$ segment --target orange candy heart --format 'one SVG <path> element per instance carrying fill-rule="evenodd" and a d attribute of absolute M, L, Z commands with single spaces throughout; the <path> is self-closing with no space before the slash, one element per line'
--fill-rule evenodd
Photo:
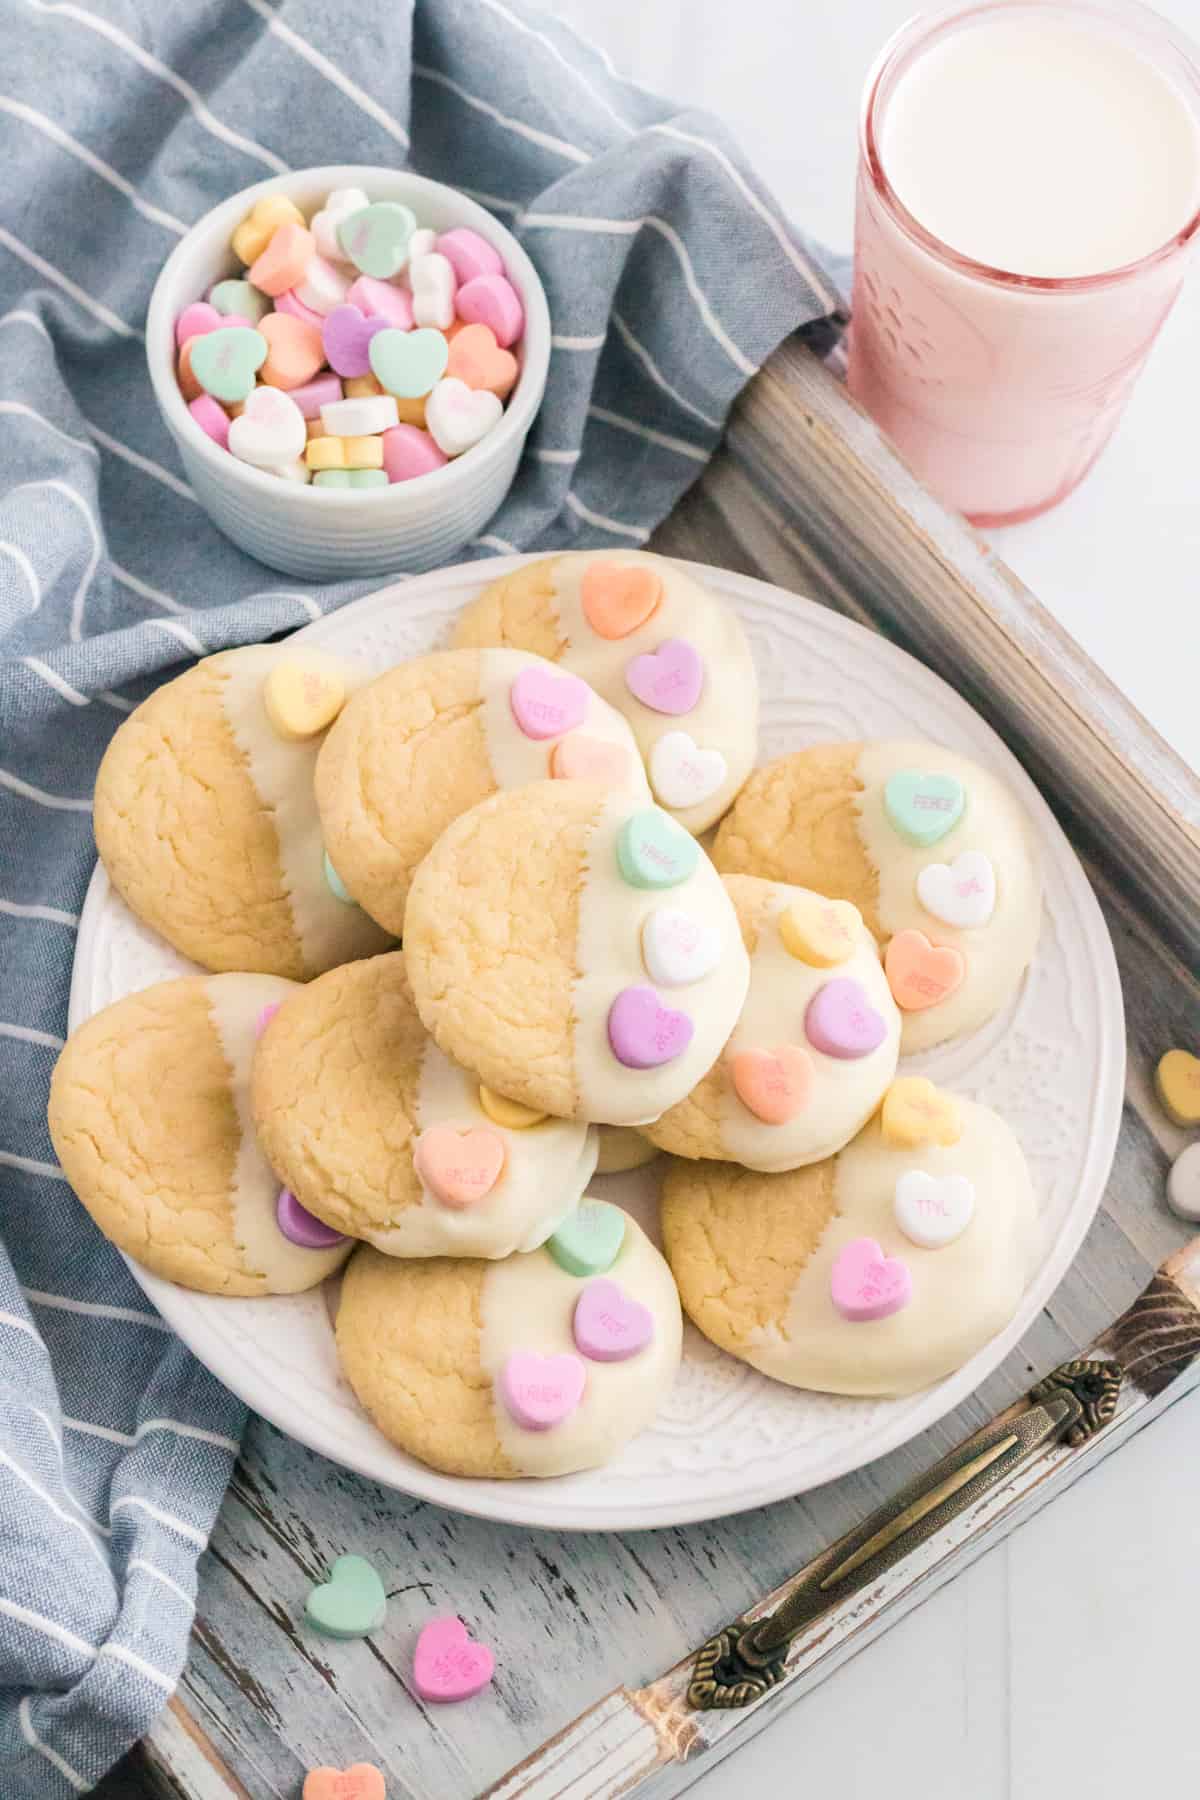
<path fill-rule="evenodd" d="M 249 268 L 247 279 L 261 292 L 277 297 L 295 286 L 302 280 L 315 253 L 315 241 L 305 225 L 288 222 L 277 227 L 261 253 Z"/>
<path fill-rule="evenodd" d="M 629 751 L 621 745 L 593 738 L 581 733 L 570 733 L 555 745 L 551 758 L 551 774 L 553 778 L 587 781 L 608 786 L 617 786 L 627 779 L 629 772 Z"/>
<path fill-rule="evenodd" d="M 885 972 L 895 1001 L 902 1010 L 913 1012 L 927 1009 L 943 1001 L 958 989 L 966 974 L 966 959 L 958 949 L 946 946 L 934 946 L 925 934 L 915 929 L 906 929 L 896 934 L 888 944 L 884 959 Z"/>
<path fill-rule="evenodd" d="M 306 1777 L 301 1800 L 387 1800 L 383 1776 L 376 1766 L 358 1762 L 343 1771 L 326 1766 L 312 1770 Z"/>
<path fill-rule="evenodd" d="M 310 381 L 325 364 L 325 354 L 320 331 L 308 322 L 290 314 L 273 312 L 262 318 L 257 328 L 268 344 L 268 354 L 259 370 L 259 378 L 264 384 L 283 390 L 289 390 Z"/>
<path fill-rule="evenodd" d="M 449 1126 L 434 1126 L 420 1135 L 414 1154 L 414 1166 L 419 1178 L 435 1197 L 447 1206 L 459 1211 L 476 1204 L 492 1191 L 502 1174 L 506 1159 L 506 1145 L 499 1133 L 487 1127 L 477 1127 L 462 1133 Z"/>
<path fill-rule="evenodd" d="M 500 348 L 491 327 L 481 324 L 468 324 L 455 333 L 451 341 L 445 377 L 461 379 L 470 389 L 490 391 L 503 400 L 515 385 L 518 373 L 517 359 L 508 351 Z"/>
<path fill-rule="evenodd" d="M 781 1125 L 788 1122 L 807 1105 L 810 1096 L 814 1070 L 812 1059 L 804 1049 L 790 1045 L 781 1045 L 768 1050 L 751 1048 L 737 1052 L 732 1059 L 732 1076 L 735 1092 L 749 1111 L 766 1124 Z"/>
<path fill-rule="evenodd" d="M 655 570 L 640 565 L 624 566 L 613 563 L 596 563 L 586 570 L 581 585 L 582 605 L 585 618 L 597 635 L 610 640 L 624 638 L 644 625 L 658 609 L 662 596 L 662 581 Z"/>
<path fill-rule="evenodd" d="M 187 338 L 182 346 L 179 355 L 177 369 L 177 376 L 181 392 L 186 402 L 190 403 L 205 391 L 192 369 L 191 355 L 194 338 Z"/>

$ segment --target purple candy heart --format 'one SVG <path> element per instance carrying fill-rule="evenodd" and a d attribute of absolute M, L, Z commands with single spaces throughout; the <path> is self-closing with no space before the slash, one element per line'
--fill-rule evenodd
<path fill-rule="evenodd" d="M 653 989 L 645 986 L 625 988 L 613 1002 L 608 1015 L 608 1036 L 614 1055 L 626 1067 L 649 1069 L 672 1061 L 686 1050 L 695 1030 L 687 1013 L 665 1007 Z"/>
<path fill-rule="evenodd" d="M 338 375 L 348 378 L 366 375 L 371 372 L 369 349 L 372 338 L 389 324 L 383 317 L 366 317 L 356 305 L 344 304 L 334 308 L 325 318 L 322 329 L 322 340 L 328 362 Z"/>
<path fill-rule="evenodd" d="M 654 1318 L 649 1309 L 629 1296 L 616 1281 L 602 1278 L 588 1282 L 577 1302 L 573 1315 L 573 1336 L 577 1349 L 590 1360 L 604 1362 L 622 1361 L 638 1353 L 652 1341 L 654 1334 Z"/>
<path fill-rule="evenodd" d="M 291 1191 L 285 1188 L 280 1191 L 277 1203 L 277 1222 L 282 1235 L 297 1246 L 314 1250 L 329 1249 L 345 1241 L 344 1235 L 327 1226 L 302 1206 Z"/>
<path fill-rule="evenodd" d="M 852 978 L 842 977 L 827 982 L 819 989 L 810 1002 L 805 1015 L 805 1029 L 808 1039 L 817 1050 L 832 1057 L 844 1060 L 856 1059 L 868 1055 L 882 1044 L 887 1034 L 885 1021 L 872 1005 L 861 983 Z"/>
<path fill-rule="evenodd" d="M 656 712 L 675 715 L 685 714 L 695 706 L 701 694 L 704 678 L 704 663 L 696 649 L 684 639 L 667 639 L 653 653 L 636 656 L 625 668 L 625 683 L 636 698 Z"/>

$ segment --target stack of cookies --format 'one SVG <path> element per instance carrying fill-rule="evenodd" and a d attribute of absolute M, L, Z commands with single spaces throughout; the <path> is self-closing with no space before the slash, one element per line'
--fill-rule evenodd
<path fill-rule="evenodd" d="M 898 1068 L 900 1058 L 978 1029 L 1011 1002 L 1037 945 L 1041 893 L 1026 820 L 1002 784 L 963 757 L 924 743 L 810 745 L 758 770 L 754 664 L 737 616 L 691 574 L 652 555 L 583 553 L 528 563 L 487 587 L 459 620 L 452 647 L 372 677 L 303 645 L 258 646 L 211 657 L 148 699 L 116 733 L 96 782 L 96 842 L 113 885 L 135 914 L 208 972 L 138 992 L 94 1017 L 70 1038 L 53 1080 L 49 1124 L 63 1168 L 104 1233 L 151 1272 L 210 1294 L 294 1294 L 340 1273 L 335 1332 L 342 1368 L 366 1410 L 393 1442 L 438 1469 L 465 1476 L 555 1475 L 603 1464 L 652 1419 L 679 1366 L 683 1310 L 714 1343 L 791 1386 L 854 1394 L 906 1394 L 955 1369 L 1008 1321 L 1025 1289 L 1035 1248 L 1037 1204 L 1017 1140 L 994 1112 Z M 660 1155 L 662 1252 L 592 1178 Z"/>

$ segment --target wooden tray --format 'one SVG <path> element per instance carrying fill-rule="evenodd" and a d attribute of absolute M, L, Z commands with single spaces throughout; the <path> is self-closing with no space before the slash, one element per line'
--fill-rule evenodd
<path fill-rule="evenodd" d="M 1189 1235 L 1162 1201 L 1166 1165 L 1185 1141 L 1152 1100 L 1152 1064 L 1167 1046 L 1200 1042 L 1200 784 L 970 529 L 928 497 L 824 367 L 797 343 L 783 348 L 752 385 L 732 422 L 723 451 L 653 542 L 656 549 L 747 572 L 813 597 L 893 638 L 952 681 L 1006 738 L 1048 797 L 1089 867 L 1120 961 L 1128 1020 L 1128 1088 L 1123 1128 L 1106 1201 L 1074 1266 L 1033 1328 L 981 1390 L 930 1431 L 867 1469 L 806 1496 L 724 1522 L 629 1537 L 556 1535 L 490 1525 L 391 1494 L 338 1470 L 254 1421 L 202 1570 L 193 1650 L 179 1695 L 143 1747 L 152 1792 L 195 1800 L 295 1800 L 305 1771 L 291 1743 L 315 1718 L 336 1762 L 372 1761 L 386 1772 L 389 1800 L 467 1800 L 494 1789 L 498 1800 L 585 1800 L 676 1795 L 786 1704 L 1189 1387 L 1199 1365 L 1183 1354 L 1150 1390 L 1127 1395 L 1117 1418 L 1079 1453 L 1056 1455 L 958 1534 L 945 1532 L 816 1648 L 802 1646 L 785 1682 L 749 1713 L 695 1715 L 682 1733 L 677 1707 L 693 1654 L 707 1637 L 763 1598 L 1053 1368 L 1091 1347 Z M 391 1580 L 391 1620 L 403 1626 L 406 1589 L 454 1603 L 496 1649 L 502 1717 L 481 1734 L 469 1708 L 427 1709 L 409 1695 L 399 1629 L 378 1643 L 327 1646 L 298 1626 L 305 1592 L 343 1551 L 366 1553 Z"/>

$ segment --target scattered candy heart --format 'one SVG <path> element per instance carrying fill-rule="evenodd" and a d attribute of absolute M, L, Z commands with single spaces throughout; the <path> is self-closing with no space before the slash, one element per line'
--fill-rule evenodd
<path fill-rule="evenodd" d="M 938 842 L 952 830 L 962 816 L 966 802 L 966 793 L 962 784 L 953 776 L 905 770 L 892 775 L 885 785 L 884 806 L 889 822 L 903 839 L 914 846 L 927 848 Z"/>
<path fill-rule="evenodd" d="M 837 977 L 823 984 L 809 1002 L 805 1015 L 805 1032 L 812 1045 L 822 1053 L 841 1060 L 854 1060 L 870 1054 L 883 1043 L 887 1035 L 886 1022 L 874 1007 L 861 983 L 850 977 Z"/>
<path fill-rule="evenodd" d="M 641 937 L 642 956 L 648 974 L 655 983 L 669 987 L 689 985 L 704 978 L 716 967 L 721 955 L 722 939 L 719 930 L 696 919 L 680 908 L 658 907 L 644 919 Z"/>
<path fill-rule="evenodd" d="M 731 1066 L 733 1084 L 737 1096 L 752 1114 L 767 1125 L 786 1124 L 808 1105 L 814 1073 L 812 1059 L 804 1049 L 783 1044 L 772 1049 L 746 1048 L 734 1054 Z"/>
<path fill-rule="evenodd" d="M 509 1356 L 500 1377 L 501 1396 L 508 1411 L 517 1423 L 530 1430 L 548 1430 L 559 1424 L 578 1408 L 587 1382 L 586 1364 L 571 1352 L 545 1357 L 532 1352 L 518 1351 Z"/>
<path fill-rule="evenodd" d="M 447 456 L 453 457 L 464 453 L 482 440 L 498 424 L 503 412 L 503 404 L 497 396 L 486 389 L 474 390 L 456 378 L 438 380 L 428 396 L 426 404 L 426 421 L 429 432 Z"/>
<path fill-rule="evenodd" d="M 302 741 L 319 735 L 337 717 L 345 702 L 346 694 L 345 682 L 339 665 L 331 659 L 314 657 L 310 660 L 279 662 L 269 673 L 263 686 L 263 699 L 268 718 L 276 734 L 288 741 Z"/>
<path fill-rule="evenodd" d="M 904 1011 L 921 1011 L 939 1003 L 957 990 L 966 975 L 966 961 L 961 951 L 949 946 L 934 946 L 923 932 L 907 928 L 891 939 L 885 952 L 884 965 L 889 985 L 898 1006 Z"/>
<path fill-rule="evenodd" d="M 1159 1099 L 1164 1109 L 1175 1124 L 1188 1128 L 1200 1125 L 1200 1059 L 1185 1050 L 1176 1048 L 1167 1051 L 1156 1066 L 1155 1083 Z"/>
<path fill-rule="evenodd" d="M 912 1286 L 910 1269 L 901 1259 L 885 1257 L 877 1241 L 863 1237 L 855 1240 L 843 1248 L 834 1261 L 831 1273 L 831 1297 L 836 1310 L 850 1322 L 866 1322 L 882 1319 L 904 1308 L 911 1300 Z"/>
<path fill-rule="evenodd" d="M 603 1278 L 589 1281 L 577 1300 L 573 1315 L 572 1328 L 575 1345 L 588 1360 L 604 1362 L 623 1361 L 637 1354 L 654 1339 L 654 1319 L 649 1309 L 626 1294 L 617 1282 Z"/>
<path fill-rule="evenodd" d="M 305 450 L 306 432 L 303 416 L 288 395 L 280 389 L 264 386 L 253 390 L 247 397 L 241 414 L 230 422 L 229 448 L 233 455 L 255 466 L 266 467 L 291 462 Z"/>
<path fill-rule="evenodd" d="M 684 639 L 667 639 L 655 652 L 636 656 L 625 667 L 625 680 L 630 692 L 645 705 L 660 713 L 680 715 L 691 711 L 699 700 L 704 680 L 704 663 L 693 646 Z"/>
<path fill-rule="evenodd" d="M 414 1686 L 422 1699 L 436 1703 L 449 1703 L 467 1699 L 479 1692 L 492 1680 L 495 1666 L 493 1653 L 486 1645 L 472 1639 L 460 1620 L 453 1616 L 441 1616 L 428 1621 L 419 1635 L 414 1656 L 413 1674 Z"/>
<path fill-rule="evenodd" d="M 458 227 L 442 234 L 436 240 L 436 251 L 450 262 L 458 283 L 464 284 L 480 276 L 503 274 L 503 262 L 498 252 L 481 236 L 470 228 Z"/>
<path fill-rule="evenodd" d="M 338 238 L 338 228 L 343 220 L 367 208 L 370 202 L 366 193 L 357 187 L 333 190 L 326 198 L 324 206 L 313 216 L 310 225 L 317 251 L 324 258 L 333 262 L 343 262 L 347 259 Z"/>
<path fill-rule="evenodd" d="M 444 374 L 450 348 L 441 332 L 426 328 L 405 332 L 390 328 L 373 337 L 370 347 L 371 370 L 389 394 L 410 398 L 426 397 Z"/>
<path fill-rule="evenodd" d="M 301 1204 L 291 1190 L 283 1188 L 278 1195 L 276 1211 L 277 1223 L 281 1234 L 290 1242 L 302 1248 L 317 1250 L 329 1249 L 346 1241 L 345 1236 L 318 1219 Z"/>
<path fill-rule="evenodd" d="M 357 1762 L 343 1770 L 323 1766 L 309 1772 L 304 1783 L 302 1800 L 387 1800 L 383 1775 L 376 1766 Z"/>
<path fill-rule="evenodd" d="M 663 588 L 661 577 L 654 569 L 641 565 L 631 566 L 603 562 L 590 565 L 584 573 L 581 584 L 581 601 L 585 619 L 597 635 L 612 640 L 624 638 L 640 628 L 652 618 L 661 603 Z"/>
<path fill-rule="evenodd" d="M 225 326 L 190 340 L 184 351 L 190 358 L 190 369 L 200 386 L 217 400 L 229 403 L 245 400 L 254 388 L 256 374 L 268 354 L 268 342 L 258 330 L 243 326 Z"/>
<path fill-rule="evenodd" d="M 915 1148 L 927 1144 L 952 1145 L 960 1140 L 962 1128 L 961 1109 L 953 1097 L 938 1090 L 932 1081 L 924 1077 L 902 1077 L 894 1080 L 884 1097 L 881 1114 L 882 1135 L 885 1143 L 897 1148 Z"/>
<path fill-rule="evenodd" d="M 409 286 L 412 298 L 412 311 L 415 324 L 420 327 L 433 327 L 445 331 L 455 318 L 455 295 L 457 283 L 452 264 L 443 256 L 434 252 L 409 259 Z"/>
<path fill-rule="evenodd" d="M 1189 1222 L 1200 1222 L 1200 1141 L 1187 1146 L 1176 1159 L 1168 1175 L 1167 1188 L 1168 1204 L 1177 1216 Z"/>
<path fill-rule="evenodd" d="M 448 459 L 427 432 L 413 425 L 401 424 L 383 432 L 383 465 L 391 482 L 414 479 L 445 466 Z"/>
<path fill-rule="evenodd" d="M 686 1051 L 694 1033 L 692 1019 L 682 1011 L 665 1007 L 653 989 L 645 986 L 632 986 L 621 991 L 611 1005 L 608 1016 L 608 1037 L 613 1054 L 625 1067 L 649 1070 L 674 1060 Z"/>
<path fill-rule="evenodd" d="M 579 732 L 573 732 L 555 745 L 551 755 L 551 778 L 589 781 L 607 786 L 618 786 L 628 779 L 630 771 L 630 753 L 623 745 L 593 738 Z"/>
<path fill-rule="evenodd" d="M 325 319 L 322 334 L 325 361 L 342 377 L 362 376 L 370 372 L 369 346 L 372 339 L 380 331 L 388 328 L 386 319 L 366 317 L 355 304 L 341 304 L 331 310 Z"/>
<path fill-rule="evenodd" d="M 510 687 L 510 707 L 520 730 L 530 739 L 543 740 L 572 731 L 582 723 L 587 713 L 591 691 L 579 677 L 555 674 L 547 668 L 532 665 L 522 670 Z"/>
<path fill-rule="evenodd" d="M 462 1133 L 447 1125 L 437 1125 L 423 1132 L 418 1139 L 414 1152 L 414 1167 L 419 1179 L 441 1203 L 458 1211 L 480 1202 L 494 1189 L 503 1173 L 507 1154 L 504 1139 L 489 1127 L 475 1127 Z"/>
<path fill-rule="evenodd" d="M 410 239 L 416 227 L 415 216 L 408 207 L 398 203 L 385 201 L 373 203 L 343 218 L 337 226 L 338 243 L 345 255 L 362 272 L 378 279 L 389 280 L 398 273 L 407 260 Z"/>
<path fill-rule="evenodd" d="M 482 1109 L 493 1122 L 507 1129 L 514 1130 L 529 1129 L 543 1122 L 547 1115 L 497 1093 L 483 1084 L 479 1085 L 479 1102 Z"/>
<path fill-rule="evenodd" d="M 664 805 L 680 808 L 696 805 L 712 796 L 725 782 L 728 771 L 725 757 L 717 750 L 699 748 L 690 734 L 682 730 L 673 730 L 663 734 L 654 745 L 649 758 L 648 773 L 656 798 Z"/>
<path fill-rule="evenodd" d="M 549 1239 L 546 1247 L 553 1258 L 566 1272 L 579 1278 L 602 1274 L 613 1266 L 623 1244 L 626 1230 L 625 1215 L 620 1208 L 603 1201 L 585 1198 L 573 1214 L 568 1216 Z"/>
<path fill-rule="evenodd" d="M 499 345 L 507 349 L 521 336 L 524 329 L 524 310 L 519 295 L 503 274 L 488 274 L 473 278 L 458 289 L 455 302 L 458 317 L 468 324 L 477 323 L 486 325 L 492 330 Z"/>
<path fill-rule="evenodd" d="M 779 915 L 778 927 L 784 947 L 791 956 L 813 967 L 833 967 L 847 961 L 863 939 L 863 922 L 858 909 L 849 902 L 829 899 L 813 893 L 807 893 L 786 907 Z"/>
<path fill-rule="evenodd" d="M 696 841 L 666 814 L 656 808 L 648 808 L 633 815 L 622 825 L 617 842 L 617 858 L 621 875 L 629 885 L 644 889 L 661 889 L 680 885 L 692 875 L 698 863 L 700 852 Z"/>
<path fill-rule="evenodd" d="M 383 1583 L 368 1561 L 360 1556 L 346 1553 L 335 1560 L 327 1582 L 311 1589 L 306 1603 L 305 1614 L 308 1623 L 325 1635 L 341 1639 L 351 1639 L 365 1636 L 382 1626 L 386 1617 L 387 1598 Z"/>
<path fill-rule="evenodd" d="M 910 1170 L 898 1178 L 895 1189 L 894 1209 L 897 1225 L 910 1241 L 922 1248 L 937 1249 L 954 1241 L 966 1230 L 974 1213 L 976 1201 L 974 1184 L 964 1175 L 934 1176 L 922 1170 Z"/>
<path fill-rule="evenodd" d="M 960 854 L 951 864 L 937 863 L 928 865 L 919 872 L 916 883 L 917 896 L 924 908 L 934 917 L 952 926 L 963 929 L 979 928 L 987 924 L 994 911 L 996 899 L 996 879 L 993 865 L 988 857 L 978 852 L 970 851 Z"/>

